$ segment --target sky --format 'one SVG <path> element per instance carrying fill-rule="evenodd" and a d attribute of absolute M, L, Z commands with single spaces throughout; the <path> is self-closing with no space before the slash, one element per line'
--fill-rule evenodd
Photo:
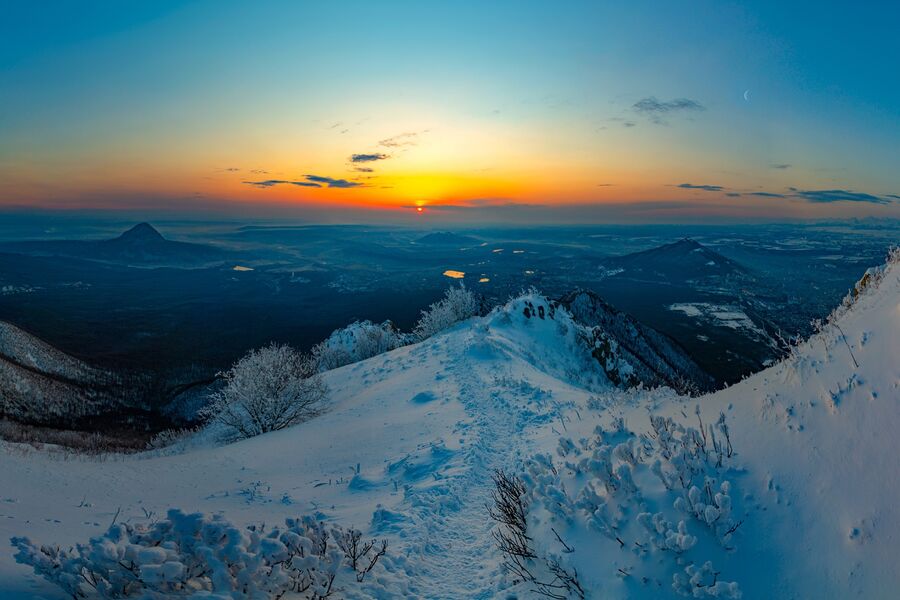
<path fill-rule="evenodd" d="M 0 210 L 164 212 L 194 216 L 285 217 L 327 222 L 391 221 L 568 223 L 754 221 L 900 216 L 900 4 L 825 2 L 499 2 L 183 1 L 10 3 L 0 21 Z"/>

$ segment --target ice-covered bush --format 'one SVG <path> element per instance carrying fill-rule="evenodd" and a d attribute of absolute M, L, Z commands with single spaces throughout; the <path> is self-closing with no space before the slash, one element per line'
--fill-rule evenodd
<path fill-rule="evenodd" d="M 735 582 L 718 581 L 719 573 L 715 571 L 711 562 L 707 560 L 700 568 L 695 564 L 689 564 L 683 571 L 674 574 L 672 586 L 675 591 L 683 596 L 698 598 L 717 598 L 737 600 L 742 597 L 739 585 Z"/>
<path fill-rule="evenodd" d="M 592 435 L 577 439 L 561 436 L 554 454 L 540 453 L 525 460 L 520 477 L 506 476 L 517 485 L 498 486 L 491 516 L 501 524 L 495 536 L 508 564 L 507 570 L 521 580 L 550 582 L 558 588 L 547 588 L 554 598 L 577 598 L 583 590 L 600 594 L 615 576 L 659 590 L 667 588 L 694 597 L 740 598 L 739 583 L 719 580 L 719 573 L 710 566 L 722 554 L 736 551 L 736 542 L 746 511 L 736 485 L 741 471 L 733 464 L 736 456 L 724 413 L 711 423 L 705 422 L 698 405 L 690 419 L 651 414 L 648 429 L 640 434 L 629 429 L 623 418 L 612 418 L 606 426 L 596 426 Z M 565 588 L 566 574 L 581 582 L 577 587 Z M 509 506 L 517 510 L 497 510 Z M 695 428 L 688 424 L 695 417 Z"/>
<path fill-rule="evenodd" d="M 158 599 L 193 595 L 240 600 L 277 598 L 289 592 L 304 599 L 321 599 L 329 597 L 341 586 L 362 582 L 387 552 L 387 542 L 368 541 L 361 544 L 362 534 L 356 530 L 326 525 L 309 517 L 287 520 L 285 526 L 269 530 L 257 527 L 239 528 L 220 517 L 170 510 L 166 519 L 147 525 L 115 524 L 103 535 L 69 549 L 46 545 L 38 546 L 26 538 L 12 538 L 16 561 L 32 567 L 37 574 L 57 585 L 73 598 L 129 598 Z"/>
<path fill-rule="evenodd" d="M 263 348 L 251 351 L 223 375 L 225 383 L 221 389 L 212 395 L 212 403 L 203 411 L 212 421 L 223 427 L 229 435 L 235 438 L 246 438 L 272 431 L 280 430 L 311 418 L 321 413 L 328 395 L 328 388 L 321 376 L 316 371 L 315 360 L 286 345 L 272 344 Z"/>
<path fill-rule="evenodd" d="M 448 288 L 443 298 L 422 312 L 421 317 L 414 330 L 414 334 L 418 339 L 423 340 L 444 330 L 461 321 L 476 315 L 480 309 L 480 303 L 474 294 L 462 286 Z"/>
<path fill-rule="evenodd" d="M 325 371 L 366 359 L 397 348 L 407 343 L 406 337 L 389 321 L 379 324 L 375 324 L 367 320 L 355 322 L 348 326 L 336 330 L 325 340 L 313 347 L 312 354 L 319 372 Z"/>

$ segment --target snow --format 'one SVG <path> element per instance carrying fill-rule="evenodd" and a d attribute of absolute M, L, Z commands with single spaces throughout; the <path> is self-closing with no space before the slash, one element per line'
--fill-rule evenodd
<path fill-rule="evenodd" d="M 744 311 L 737 307 L 728 305 L 721 305 L 710 303 L 696 302 L 694 303 L 675 303 L 668 306 L 669 310 L 682 313 L 689 317 L 704 320 L 720 326 L 738 330 L 742 329 L 756 334 L 765 338 L 765 333 Z"/>
<path fill-rule="evenodd" d="M 237 525 L 282 523 L 305 513 L 388 541 L 392 566 L 347 597 L 491 598 L 529 596 L 529 588 L 504 575 L 488 515 L 494 469 L 525 475 L 533 499 L 528 519 L 537 551 L 577 570 L 589 597 L 620 598 L 718 597 L 723 598 L 891 598 L 900 585 L 895 553 L 900 542 L 900 483 L 896 463 L 900 448 L 900 268 L 895 263 L 829 326 L 799 347 L 789 359 L 715 394 L 689 400 L 665 389 L 624 391 L 613 387 L 579 341 L 569 316 L 532 292 L 481 318 L 472 318 L 426 340 L 324 373 L 333 401 L 326 414 L 294 427 L 225 446 L 197 444 L 180 454 L 153 453 L 96 460 L 6 444 L 0 474 L 0 539 L 26 535 L 37 543 L 74 544 L 105 532 L 117 513 L 119 523 L 137 523 L 174 509 L 220 515 Z M 0 554 L 0 598 L 66 597 L 15 561 L 9 547 Z M 734 454 L 718 459 L 711 440 L 703 455 L 667 458 L 663 440 L 692 440 L 690 431 L 713 428 L 720 448 L 724 441 L 719 415 L 723 413 Z M 690 464 L 699 482 L 684 489 L 673 482 Z M 561 548 L 553 528 L 573 550 Z"/>

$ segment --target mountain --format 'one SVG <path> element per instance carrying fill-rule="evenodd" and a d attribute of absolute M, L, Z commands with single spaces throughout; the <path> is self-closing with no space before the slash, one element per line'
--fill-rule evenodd
<path fill-rule="evenodd" d="M 417 239 L 414 243 L 435 246 L 469 246 L 481 243 L 479 239 L 469 236 L 458 234 L 451 232 L 432 232 Z"/>
<path fill-rule="evenodd" d="M 169 451 L 104 461 L 62 460 L 50 454 L 2 449 L 0 539 L 28 535 L 37 544 L 69 546 L 98 535 L 111 521 L 133 524 L 158 519 L 171 507 L 214 513 L 238 526 L 280 523 L 300 515 L 362 529 L 365 539 L 386 539 L 389 551 L 353 593 L 354 598 L 527 598 L 543 583 L 558 597 L 627 599 L 714 598 L 893 598 L 900 583 L 895 554 L 900 532 L 900 479 L 897 475 L 900 421 L 900 253 L 886 267 L 870 274 L 815 336 L 797 346 L 787 359 L 728 388 L 692 399 L 668 389 L 626 390 L 613 384 L 581 340 L 579 326 L 564 307 L 530 293 L 426 340 L 323 374 L 331 390 L 331 406 L 323 415 L 288 429 L 221 447 L 202 434 Z M 0 593 L 4 598 L 67 597 L 8 553 L 0 553 Z M 497 545 L 509 539 L 515 527 L 522 527 L 527 582 L 510 573 L 516 559 Z"/>
<path fill-rule="evenodd" d="M 64 240 L 57 241 L 53 240 L 9 242 L 0 245 L 0 251 L 40 256 L 59 256 L 87 260 L 146 266 L 199 266 L 221 262 L 228 259 L 230 252 L 213 246 L 167 240 L 149 223 L 140 223 L 113 239 L 100 241 Z"/>
<path fill-rule="evenodd" d="M 608 271 L 622 269 L 623 275 L 632 278 L 644 278 L 651 277 L 671 281 L 684 281 L 701 278 L 714 277 L 745 277 L 750 275 L 749 271 L 741 265 L 692 239 L 683 239 L 676 242 L 643 251 L 622 256 L 606 258 L 601 262 Z"/>
<path fill-rule="evenodd" d="M 115 382 L 111 374 L 94 368 L 75 358 L 60 351 L 39 339 L 6 322 L 0 321 L 0 416 L 30 423 L 60 425 L 71 424 L 73 420 L 100 414 L 123 406 L 105 389 Z"/>
<path fill-rule="evenodd" d="M 682 393 L 709 391 L 715 388 L 716 381 L 700 367 L 673 339 L 643 324 L 608 304 L 598 295 L 591 291 L 579 290 L 563 296 L 559 301 L 574 317 L 575 321 L 591 329 L 595 357 L 605 363 L 608 356 L 616 355 L 617 360 L 624 360 L 630 367 L 627 383 L 649 387 L 668 386 Z"/>
<path fill-rule="evenodd" d="M 782 355 L 775 339 L 779 331 L 797 331 L 778 317 L 782 305 L 772 299 L 778 297 L 776 285 L 765 277 L 691 239 L 682 240 L 636 253 L 602 259 L 599 265 L 601 279 L 595 288 L 606 300 L 623 309 L 640 321 L 677 341 L 700 366 L 720 383 L 733 383 L 773 362 Z"/>

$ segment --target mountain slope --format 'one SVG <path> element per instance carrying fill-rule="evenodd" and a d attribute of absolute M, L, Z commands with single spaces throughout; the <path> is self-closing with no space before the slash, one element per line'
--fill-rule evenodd
<path fill-rule="evenodd" d="M 138 521 L 171 507 L 220 513 L 237 524 L 278 522 L 305 513 L 364 529 L 367 534 L 390 540 L 390 556 L 355 597 L 472 598 L 531 597 L 532 585 L 515 583 L 503 570 L 485 505 L 492 503 L 493 469 L 523 474 L 529 490 L 528 526 L 538 557 L 554 556 L 563 569 L 576 569 L 589 597 L 620 598 L 734 597 L 755 598 L 890 598 L 900 583 L 893 559 L 900 535 L 900 480 L 896 476 L 900 388 L 900 268 L 895 260 L 877 284 L 873 283 L 832 327 L 799 347 L 794 358 L 714 394 L 691 400 L 667 390 L 625 392 L 613 386 L 581 343 L 571 316 L 535 295 L 520 298 L 482 318 L 473 319 L 425 341 L 325 373 L 334 401 L 329 413 L 296 427 L 223 447 L 205 445 L 199 438 L 181 454 L 135 456 L 104 462 L 59 460 L 51 454 L 8 450 L 0 473 L 0 537 L 26 534 L 38 542 L 70 544 L 98 534 L 114 519 Z M 705 425 L 716 424 L 719 412 L 725 413 L 734 450 L 719 466 L 682 453 L 675 441 L 698 445 L 696 405 Z M 0 554 L 0 593 L 9 598 L 60 597 L 7 554 Z M 713 477 L 719 509 L 702 511 L 702 519 L 689 512 L 682 498 L 692 496 L 695 509 L 702 500 L 669 476 L 673 464 L 697 469 L 698 478 Z M 670 420 L 651 426 L 648 413 Z"/>
<path fill-rule="evenodd" d="M 0 321 L 0 415 L 29 423 L 60 425 L 78 418 L 107 412 L 122 405 L 108 389 L 114 380 L 110 374 L 90 366 L 75 358 L 60 351 L 9 323 Z"/>
<path fill-rule="evenodd" d="M 595 344 L 595 355 L 602 360 L 601 350 L 609 347 L 611 340 L 615 345 L 615 349 L 606 350 L 607 354 L 612 353 L 628 363 L 631 369 L 630 382 L 648 387 L 668 386 L 682 393 L 713 390 L 715 386 L 715 380 L 700 368 L 687 353 L 670 338 L 643 324 L 608 304 L 598 295 L 590 291 L 579 290 L 568 294 L 560 299 L 560 303 L 568 309 L 576 321 L 593 329 Z"/>
<path fill-rule="evenodd" d="M 870 272 L 822 331 L 797 347 L 788 359 L 731 387 L 698 399 L 657 397 L 653 394 L 605 394 L 586 404 L 597 418 L 572 422 L 565 433 L 548 436 L 541 451 L 526 460 L 522 469 L 529 505 L 529 532 L 538 561 L 554 561 L 597 596 L 612 598 L 708 597 L 731 598 L 893 598 L 900 580 L 893 559 L 900 537 L 900 511 L 895 500 L 900 491 L 895 458 L 900 450 L 896 429 L 900 424 L 900 256 L 896 251 L 885 269 Z"/>
<path fill-rule="evenodd" d="M 228 252 L 217 247 L 199 244 L 166 240 L 151 224 L 141 222 L 114 239 L 97 241 L 53 240 L 12 242 L 5 243 L 0 246 L 6 252 L 20 253 L 38 256 L 58 256 L 123 264 L 189 266 L 194 266 L 222 261 L 228 258 Z"/>

